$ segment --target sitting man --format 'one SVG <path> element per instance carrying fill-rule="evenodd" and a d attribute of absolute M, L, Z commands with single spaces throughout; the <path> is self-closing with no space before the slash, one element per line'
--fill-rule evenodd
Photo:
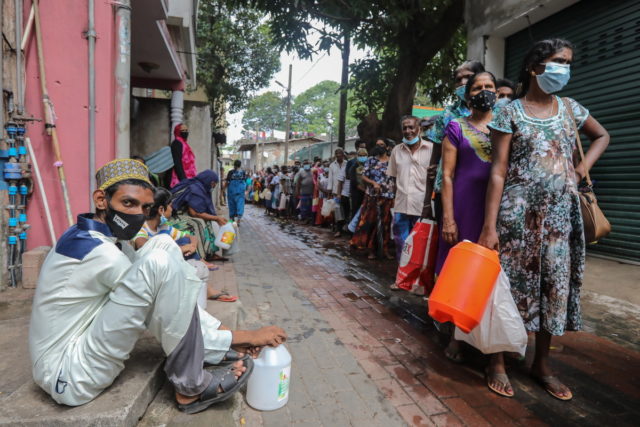
<path fill-rule="evenodd" d="M 29 339 L 33 376 L 36 383 L 58 403 L 74 406 L 89 402 L 110 385 L 121 371 L 141 333 L 147 328 L 158 340 L 167 356 L 164 370 L 174 387 L 179 408 L 188 413 L 195 413 L 228 398 L 246 382 L 254 364 L 249 356 L 230 349 L 255 355 L 264 346 L 277 346 L 286 340 L 286 333 L 280 328 L 272 326 L 253 331 L 230 331 L 211 315 L 197 307 L 196 301 L 201 285 L 194 268 L 184 261 L 180 248 L 168 235 L 159 235 L 151 239 L 138 251 L 125 254 L 128 245 L 117 241 L 129 241 L 139 231 L 154 200 L 154 192 L 145 166 L 136 160 L 120 159 L 106 164 L 96 174 L 98 189 L 92 194 L 97 213 L 79 215 L 77 224 L 68 229 L 45 260 L 33 302 Z M 204 363 L 218 366 L 205 370 Z"/>

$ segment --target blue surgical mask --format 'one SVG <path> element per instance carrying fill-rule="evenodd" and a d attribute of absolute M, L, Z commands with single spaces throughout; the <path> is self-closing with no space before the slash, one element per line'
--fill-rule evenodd
<path fill-rule="evenodd" d="M 495 110 L 499 109 L 507 105 L 511 100 L 508 98 L 500 98 L 495 102 L 494 109 Z"/>
<path fill-rule="evenodd" d="M 455 93 L 459 98 L 461 100 L 464 102 L 466 102 L 465 96 L 466 86 L 467 85 L 460 85 L 462 86 L 458 86 L 455 90 Z"/>
<path fill-rule="evenodd" d="M 410 140 L 409 140 L 403 137 L 402 141 L 406 144 L 409 145 L 413 145 L 419 141 L 421 137 L 417 136 Z"/>
<path fill-rule="evenodd" d="M 307 164 L 305 164 L 304 166 L 303 164 L 303 168 L 305 171 L 309 171 L 311 169 L 311 165 Z"/>
<path fill-rule="evenodd" d="M 161 215 L 160 218 L 160 224 L 159 222 L 160 226 L 161 226 L 167 223 L 168 221 L 168 219 L 163 215 Z"/>
<path fill-rule="evenodd" d="M 363 163 L 367 161 L 368 157 L 366 156 L 362 156 L 357 158 L 358 162 Z"/>
<path fill-rule="evenodd" d="M 570 64 L 563 64 L 552 62 L 544 63 L 545 67 L 545 71 L 541 74 L 536 76 L 539 87 L 546 93 L 549 94 L 561 91 L 567 84 L 570 78 Z"/>

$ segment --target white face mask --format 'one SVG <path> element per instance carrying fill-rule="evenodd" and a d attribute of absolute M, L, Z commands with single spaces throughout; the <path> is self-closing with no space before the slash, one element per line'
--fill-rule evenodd
<path fill-rule="evenodd" d="M 545 93 L 550 94 L 561 91 L 567 84 L 570 78 L 570 64 L 563 64 L 552 62 L 542 64 L 545 65 L 545 70 L 541 75 L 535 75 L 539 86 Z"/>

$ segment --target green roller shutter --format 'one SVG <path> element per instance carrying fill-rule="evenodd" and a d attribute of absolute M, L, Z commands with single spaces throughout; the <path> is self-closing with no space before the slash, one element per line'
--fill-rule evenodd
<path fill-rule="evenodd" d="M 609 132 L 611 139 L 608 149 L 591 171 L 599 203 L 613 227 L 611 234 L 597 244 L 587 247 L 591 253 L 628 261 L 640 262 L 640 26 L 640 0 L 617 1 L 583 0 L 538 23 L 507 38 L 505 52 L 505 76 L 517 82 L 523 58 L 534 40 L 557 37 L 565 38 L 575 45 L 570 84 L 559 95 L 572 97 L 589 109 L 591 113 Z"/>

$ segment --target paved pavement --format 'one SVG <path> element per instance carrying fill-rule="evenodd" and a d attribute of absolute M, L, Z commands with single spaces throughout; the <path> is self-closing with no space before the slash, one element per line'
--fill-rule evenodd
<path fill-rule="evenodd" d="M 240 424 L 281 426 L 295 424 L 332 426 L 355 425 L 473 425 L 636 425 L 640 410 L 640 358 L 633 335 L 625 335 L 626 325 L 617 323 L 601 328 L 605 336 L 613 334 L 612 327 L 619 328 L 622 346 L 588 332 L 571 333 L 553 342 L 553 366 L 574 392 L 575 398 L 568 403 L 555 400 L 534 383 L 527 374 L 532 354 L 531 344 L 525 361 L 510 360 L 508 369 L 516 392 L 515 399 L 502 398 L 487 390 L 482 373 L 487 359 L 470 348 L 467 352 L 467 364 L 454 365 L 442 356 L 442 340 L 426 316 L 426 307 L 422 299 L 403 292 L 395 293 L 387 291 L 396 269 L 392 261 L 366 261 L 363 256 L 350 256 L 345 252 L 346 240 L 333 240 L 326 230 L 301 226 L 264 216 L 262 210 L 249 206 L 241 226 L 242 252 L 233 262 L 241 298 L 248 314 L 247 326 L 275 323 L 285 328 L 290 336 L 288 346 L 294 358 L 290 402 L 279 411 L 259 413 L 244 405 L 240 411 Z"/>

